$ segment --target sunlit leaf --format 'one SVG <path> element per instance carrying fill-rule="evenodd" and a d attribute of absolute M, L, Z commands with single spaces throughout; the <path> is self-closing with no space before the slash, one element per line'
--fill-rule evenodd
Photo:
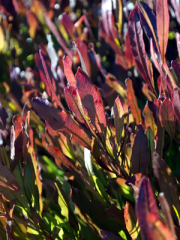
<path fill-rule="evenodd" d="M 28 201 L 27 200 L 18 183 L 12 173 L 7 167 L 8 166 L 4 165 L 0 160 L 0 191 L 3 197 L 6 201 L 17 200 L 16 205 L 20 207 L 24 208 L 24 210 L 29 211 Z"/>
<path fill-rule="evenodd" d="M 70 57 L 68 56 L 64 56 L 63 58 L 64 72 L 68 82 L 72 87 L 76 87 L 76 80 L 74 74 L 72 70 L 72 61 Z"/>
<path fill-rule="evenodd" d="M 76 172 L 75 166 L 74 168 L 73 162 L 64 155 L 59 148 L 49 145 L 48 146 L 48 150 L 51 155 L 52 153 L 52 155 L 55 159 L 55 161 L 58 167 L 62 169 L 62 170 L 66 170 L 66 168 L 70 170 L 75 170 Z"/>
<path fill-rule="evenodd" d="M 139 14 L 141 22 L 141 23 L 146 34 L 150 41 L 151 38 L 156 53 L 158 58 L 158 62 L 161 63 L 161 57 L 159 49 L 159 45 L 158 41 L 157 30 L 156 17 L 152 9 L 145 3 L 141 1 L 137 2 L 138 7 L 139 11 Z"/>
<path fill-rule="evenodd" d="M 127 80 L 126 78 L 127 94 L 128 104 L 129 104 L 132 114 L 135 120 L 136 124 L 138 124 L 142 123 L 141 112 L 138 106 L 134 91 L 133 87 L 132 80 L 128 78 Z"/>
<path fill-rule="evenodd" d="M 176 124 L 174 112 L 172 102 L 167 98 L 165 98 L 165 99 L 162 103 L 159 110 L 160 118 L 161 123 L 170 136 L 172 140 L 174 137 L 175 139 L 176 129 Z"/>
<path fill-rule="evenodd" d="M 148 101 L 143 111 L 143 114 L 145 118 L 145 126 L 146 128 L 150 127 L 153 132 L 154 136 L 156 136 L 157 132 L 157 125 L 156 125 L 153 113 L 149 107 L 149 103 Z"/>
<path fill-rule="evenodd" d="M 27 21 L 29 25 L 30 29 L 29 27 L 29 34 L 32 39 L 34 39 L 38 25 L 38 21 L 37 21 L 36 17 L 32 11 L 28 10 L 27 12 L 26 10 Z"/>
<path fill-rule="evenodd" d="M 177 238 L 175 237 L 174 237 L 170 230 L 162 223 L 154 213 L 149 213 L 147 217 L 147 220 L 150 226 L 150 223 L 153 227 L 154 232 L 156 232 L 156 238 L 157 236 L 159 240 L 160 238 L 166 240 L 174 240 Z"/>
<path fill-rule="evenodd" d="M 164 63 L 165 61 L 165 57 L 168 40 L 169 26 L 169 16 L 168 1 L 166 0 L 156 0 L 156 10 L 157 24 L 157 28 L 159 43 L 160 48 L 162 56 L 162 59 Z"/>
<path fill-rule="evenodd" d="M 142 239 L 139 236 L 138 222 L 137 221 L 134 209 L 132 207 L 129 203 L 130 202 L 126 202 L 126 204 L 124 210 L 124 218 L 126 226 L 127 229 L 132 239 Z"/>
<path fill-rule="evenodd" d="M 40 98 L 35 98 L 32 100 L 32 104 L 34 108 L 40 117 L 42 119 L 48 122 L 52 129 L 56 131 L 60 131 L 66 134 L 68 133 L 72 133 L 75 141 L 79 141 L 79 143 L 86 147 L 90 146 L 90 140 L 88 136 L 83 129 L 78 126 L 65 112 L 60 111 L 53 106 L 55 105 L 52 104 L 47 100 Z"/>
<path fill-rule="evenodd" d="M 90 83 L 85 74 L 79 69 L 75 76 L 76 78 L 77 88 L 83 105 L 86 110 L 87 110 L 88 116 L 91 121 L 91 122 L 96 129 L 97 129 L 99 133 L 105 132 L 106 124 L 107 126 L 104 108 L 102 100 L 97 88 Z"/>
<path fill-rule="evenodd" d="M 121 140 L 122 132 L 124 124 L 124 112 L 120 99 L 118 98 L 120 97 L 116 98 L 114 105 L 114 122 L 116 130 L 117 143 L 119 144 Z"/>
<path fill-rule="evenodd" d="M 132 52 L 134 56 L 135 61 L 138 69 L 144 79 L 148 84 L 152 92 L 156 94 L 154 88 L 152 84 L 152 80 L 147 62 L 147 54 L 145 50 L 145 47 L 143 37 L 143 31 L 141 25 L 139 16 L 138 11 L 138 7 L 136 6 L 133 11 L 131 11 L 128 21 L 128 28 L 130 44 Z"/>
<path fill-rule="evenodd" d="M 65 95 L 66 101 L 70 110 L 74 113 L 78 121 L 79 121 L 83 123 L 84 123 L 82 108 L 82 107 L 79 106 L 79 100 L 80 102 L 77 90 L 73 87 L 69 86 L 64 89 L 64 93 Z"/>
<path fill-rule="evenodd" d="M 61 21 L 66 30 L 68 34 L 71 38 L 73 40 L 75 39 L 74 34 L 74 30 L 75 30 L 73 21 L 71 20 L 69 16 L 65 13 L 64 14 L 63 12 Z"/>

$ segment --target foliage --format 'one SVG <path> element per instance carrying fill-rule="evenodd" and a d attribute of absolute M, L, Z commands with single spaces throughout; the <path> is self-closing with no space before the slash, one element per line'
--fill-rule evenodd
<path fill-rule="evenodd" d="M 159 0 L 135 1 L 113 1 L 109 0 L 95 1 L 71 1 L 41 0 L 19 1 L 1 1 L 0 49 L 1 67 L 0 94 L 0 239 L 115 239 L 158 239 L 169 240 L 180 239 L 180 183 L 180 57 L 180 20 L 179 16 L 180 7 L 176 1 Z"/>

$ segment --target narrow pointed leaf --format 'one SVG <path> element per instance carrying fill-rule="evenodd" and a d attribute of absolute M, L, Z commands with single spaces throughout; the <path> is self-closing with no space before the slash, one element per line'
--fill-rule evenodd
<path fill-rule="evenodd" d="M 76 46 L 75 44 L 75 48 L 78 53 L 81 63 L 81 66 L 83 70 L 86 74 L 88 76 L 90 76 L 91 72 L 90 58 L 89 57 L 87 45 L 82 41 L 83 42 L 81 42 Z"/>
<path fill-rule="evenodd" d="M 133 208 L 127 201 L 124 209 L 124 218 L 126 226 L 127 229 L 132 239 L 140 240 L 141 238 L 139 237 L 139 233 L 138 224 L 134 209 Z"/>
<path fill-rule="evenodd" d="M 168 203 L 164 195 L 164 193 L 160 193 L 159 196 L 160 203 L 161 205 L 161 209 L 163 213 L 165 223 L 167 227 L 171 231 L 174 236 L 176 236 L 174 226 L 173 220 L 171 215 L 171 211 Z"/>
<path fill-rule="evenodd" d="M 14 176 L 10 170 L 8 169 L 6 165 L 4 165 L 0 160 L 0 173 L 1 177 L 0 182 L 0 192 L 3 197 L 6 201 L 16 200 L 16 205 L 21 208 L 21 207 L 25 209 L 27 211 L 29 211 L 28 202 L 20 186 L 16 180 Z"/>
<path fill-rule="evenodd" d="M 134 91 L 132 83 L 132 80 L 128 78 L 127 80 L 126 78 L 127 93 L 128 105 L 129 105 L 133 116 L 135 120 L 136 124 L 138 124 L 142 123 L 141 112 L 138 106 Z"/>
<path fill-rule="evenodd" d="M 114 122 L 116 131 L 117 143 L 119 144 L 121 140 L 121 137 L 124 124 L 124 111 L 119 97 L 117 97 L 114 104 Z"/>
<path fill-rule="evenodd" d="M 146 34 L 150 41 L 150 39 L 152 39 L 153 45 L 156 53 L 158 57 L 158 62 L 161 63 L 161 54 L 160 54 L 158 41 L 157 30 L 156 17 L 152 9 L 145 3 L 141 1 L 139 2 L 137 1 L 138 8 L 139 10 L 139 14 L 141 22 L 141 23 Z"/>
<path fill-rule="evenodd" d="M 106 83 L 118 93 L 121 97 L 125 98 L 126 94 L 126 88 L 124 84 L 116 79 L 116 77 L 109 73 L 108 73 L 106 77 Z M 116 58 L 117 61 L 117 58 L 119 55 Z"/>
<path fill-rule="evenodd" d="M 163 62 L 165 62 L 165 57 L 167 46 L 168 41 L 169 25 L 169 13 L 168 4 L 168 0 L 156 0 L 156 7 L 157 25 L 157 29 L 159 42 L 160 50 L 161 50 L 162 58 Z"/>
<path fill-rule="evenodd" d="M 61 21 L 66 30 L 68 34 L 71 38 L 73 41 L 75 37 L 74 38 L 74 34 L 73 34 L 75 29 L 73 21 L 71 20 L 69 16 L 65 13 L 64 14 L 63 12 Z"/>
<path fill-rule="evenodd" d="M 81 110 L 78 105 L 79 100 L 78 97 L 78 93 L 76 89 L 73 87 L 69 86 L 64 89 L 65 98 L 69 108 L 75 115 L 78 121 L 82 122 L 83 124 L 84 122 L 84 120 L 82 115 Z"/>
<path fill-rule="evenodd" d="M 154 238 L 154 234 L 150 226 L 149 227 L 147 216 L 148 218 L 148 213 L 153 213 L 156 218 L 158 218 L 158 210 L 156 205 L 156 201 L 148 178 L 144 177 L 141 180 L 139 188 L 139 192 L 136 204 L 136 213 L 138 221 L 140 228 L 140 232 L 143 240 L 151 240 L 156 238 Z"/>
<path fill-rule="evenodd" d="M 88 114 L 88 116 L 91 121 L 91 122 L 96 129 L 97 129 L 99 133 L 105 132 L 105 129 L 107 125 L 106 120 L 104 108 L 102 99 L 98 91 L 95 86 L 92 85 L 87 78 L 87 76 L 81 71 L 83 70 L 78 69 L 78 71 L 75 76 L 77 81 L 77 87 L 82 103 Z"/>
<path fill-rule="evenodd" d="M 178 53 L 178 57 L 180 58 L 180 35 L 177 31 L 176 34 L 176 41 Z"/>
<path fill-rule="evenodd" d="M 141 173 L 145 174 L 149 163 L 150 154 L 149 153 L 147 136 L 144 134 L 144 130 L 142 126 L 140 124 L 138 127 L 138 131 L 135 138 L 134 144 L 132 150 L 132 174 Z"/>
<path fill-rule="evenodd" d="M 69 56 L 65 56 L 63 57 L 64 73 L 66 77 L 68 82 L 71 86 L 76 88 L 76 80 L 74 74 L 72 70 L 72 61 L 70 57 Z"/>
<path fill-rule="evenodd" d="M 175 238 L 177 237 L 174 237 L 170 230 L 159 220 L 155 214 L 151 213 L 149 213 L 147 217 L 148 224 L 152 226 L 153 228 L 153 233 L 154 231 L 156 235 L 154 239 L 173 240 L 177 239 Z"/>
<path fill-rule="evenodd" d="M 173 92 L 173 102 L 172 100 L 173 104 L 174 112 L 177 119 L 180 124 L 180 88 L 176 87 Z"/>
<path fill-rule="evenodd" d="M 64 133 L 65 134 L 69 133 L 73 135 L 72 138 L 80 144 L 85 147 L 90 147 L 91 143 L 90 144 L 90 139 L 84 129 L 79 127 L 66 113 L 55 108 L 54 105 L 47 100 L 40 98 L 37 97 L 32 99 L 32 103 L 33 107 L 38 114 L 39 117 L 45 121 L 47 121 L 51 128 L 56 131 L 60 131 Z"/>
<path fill-rule="evenodd" d="M 168 133 L 171 139 L 175 138 L 176 130 L 176 121 L 173 108 L 172 102 L 167 98 L 162 102 L 162 103 L 159 110 L 159 114 L 160 120 L 162 125 Z"/>
<path fill-rule="evenodd" d="M 62 46 L 62 47 L 66 52 L 69 56 L 70 57 L 72 58 L 72 53 L 68 48 L 65 41 L 64 40 L 60 35 L 54 24 L 50 18 L 49 17 L 46 11 L 44 11 L 44 14 L 45 20 L 49 28 L 55 37 L 60 46 Z"/>
<path fill-rule="evenodd" d="M 160 100 L 156 99 L 155 98 L 154 103 L 150 102 L 148 103 L 149 105 L 150 110 L 154 113 L 153 114 L 155 121 L 156 124 L 158 129 L 156 137 L 156 141 L 157 143 L 156 148 L 156 152 L 161 156 L 162 156 L 164 144 L 164 133 L 165 131 L 161 124 L 160 120 L 159 119 L 159 108 L 161 104 Z"/>
<path fill-rule="evenodd" d="M 69 209 L 68 209 L 69 207 L 63 195 L 65 194 L 62 194 L 63 190 L 59 188 L 60 187 L 56 184 L 58 183 L 54 183 L 58 193 L 58 203 L 61 209 L 61 214 L 65 217 L 66 217 L 67 220 L 69 220 Z"/>
<path fill-rule="evenodd" d="M 164 160 L 161 159 L 157 153 L 154 153 L 153 160 L 153 167 L 154 175 L 156 176 L 161 192 L 163 192 L 168 202 L 172 212 L 173 216 L 176 220 L 176 216 L 175 213 L 173 209 L 173 205 L 177 210 L 179 213 L 180 211 L 180 207 L 178 197 L 177 187 L 176 187 L 174 178 L 172 173 L 170 169 L 167 165 Z"/>
<path fill-rule="evenodd" d="M 62 153 L 60 149 L 56 147 L 49 145 L 48 146 L 48 151 L 55 159 L 56 165 L 63 170 L 69 169 L 70 170 L 74 170 L 76 171 L 75 167 L 73 163 L 73 161 L 72 161 Z"/>
<path fill-rule="evenodd" d="M 39 210 L 41 214 L 43 210 L 42 192 L 42 185 L 40 172 L 38 162 L 35 155 L 34 148 L 33 150 L 32 146 L 29 146 L 28 151 L 30 153 L 34 169 L 35 176 L 36 180 L 37 187 L 39 195 L 39 199 L 38 197 L 39 203 Z"/>
<path fill-rule="evenodd" d="M 119 193 L 127 199 L 131 201 L 134 201 L 133 191 L 132 191 L 131 187 L 130 187 L 126 184 L 126 180 L 120 177 L 116 178 L 115 180 L 115 178 L 111 179 L 111 185 L 115 191 Z"/>
<path fill-rule="evenodd" d="M 111 1 L 109 0 L 102 0 L 101 8 L 102 14 L 102 21 L 105 32 L 108 37 L 110 36 L 109 28 L 108 19 L 108 12 L 110 7 L 111 9 Z"/>
<path fill-rule="evenodd" d="M 55 90 L 56 92 L 55 86 L 55 82 L 52 72 L 50 68 L 46 62 L 44 58 L 46 56 L 42 56 L 44 55 L 42 50 L 44 50 L 43 47 L 42 49 L 39 53 L 40 58 L 42 63 L 42 68 L 40 64 L 39 66 L 39 70 L 44 72 L 44 76 L 45 75 L 47 80 L 47 84 L 48 84 L 51 91 L 52 96 L 55 100 L 61 109 L 65 109 L 64 108 L 61 102 L 57 96 Z"/>
<path fill-rule="evenodd" d="M 117 24 L 119 32 L 121 33 L 122 29 L 122 27 L 123 19 L 122 21 L 123 15 L 123 9 L 122 0 L 118 0 L 118 23 Z"/>
<path fill-rule="evenodd" d="M 155 150 L 155 145 L 154 136 L 153 132 L 149 126 L 146 130 L 146 134 L 148 141 L 148 146 L 150 153 L 150 160 L 152 164 L 153 154 Z"/>
<path fill-rule="evenodd" d="M 174 73 L 173 75 L 175 79 L 176 77 L 176 82 L 179 87 L 180 85 L 180 63 L 174 60 L 171 62 L 172 71 L 173 69 Z"/>
<path fill-rule="evenodd" d="M 133 11 L 131 11 L 128 21 L 128 28 L 130 44 L 132 52 L 133 53 L 136 64 L 137 67 L 139 71 L 144 79 L 148 84 L 151 90 L 156 94 L 152 84 L 152 81 L 148 65 L 147 60 L 147 54 L 145 50 L 145 46 L 143 38 L 143 31 L 141 25 L 139 16 L 138 11 L 138 7 L 136 6 Z"/>
<path fill-rule="evenodd" d="M 124 56 L 127 64 L 128 66 L 128 68 L 132 68 L 135 64 L 134 57 L 131 50 L 130 44 L 129 35 L 128 31 L 127 31 L 125 39 L 125 52 Z"/>
<path fill-rule="evenodd" d="M 143 114 L 145 118 L 145 126 L 146 128 L 150 127 L 153 132 L 154 136 L 156 136 L 157 132 L 157 125 L 156 125 L 153 113 L 150 108 L 149 106 L 149 102 L 148 101 L 143 111 Z"/>

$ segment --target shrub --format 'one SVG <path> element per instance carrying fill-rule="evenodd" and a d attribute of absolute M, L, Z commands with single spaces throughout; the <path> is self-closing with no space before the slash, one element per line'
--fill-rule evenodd
<path fill-rule="evenodd" d="M 2 65 L 0 108 L 0 239 L 136 239 L 179 239 L 180 209 L 179 201 L 180 191 L 180 167 L 179 163 L 180 151 L 180 55 L 179 14 L 179 5 L 174 1 L 160 0 L 139 2 L 131 9 L 133 2 L 104 0 L 99 5 L 98 1 L 77 1 L 73 2 L 63 1 L 23 1 L 15 1 L 0 4 L 2 13 L 0 31 L 1 42 L 0 46 Z M 175 60 L 171 61 L 172 52 Z M 177 50 L 174 44 L 176 38 Z"/>

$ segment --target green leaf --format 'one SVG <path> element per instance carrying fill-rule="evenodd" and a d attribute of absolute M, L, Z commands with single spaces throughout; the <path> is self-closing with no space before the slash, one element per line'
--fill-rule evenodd
<path fill-rule="evenodd" d="M 92 174 L 92 178 L 94 182 L 96 188 L 100 195 L 103 196 L 103 197 L 110 206 L 111 204 L 109 200 L 108 196 L 102 183 L 97 176 L 93 175 Z"/>
<path fill-rule="evenodd" d="M 113 106 L 114 114 L 114 122 L 116 131 L 117 143 L 118 144 L 119 144 L 121 140 L 122 132 L 124 124 L 124 112 L 123 107 L 122 105 L 119 97 L 117 97 L 114 103 L 114 108 Z"/>

